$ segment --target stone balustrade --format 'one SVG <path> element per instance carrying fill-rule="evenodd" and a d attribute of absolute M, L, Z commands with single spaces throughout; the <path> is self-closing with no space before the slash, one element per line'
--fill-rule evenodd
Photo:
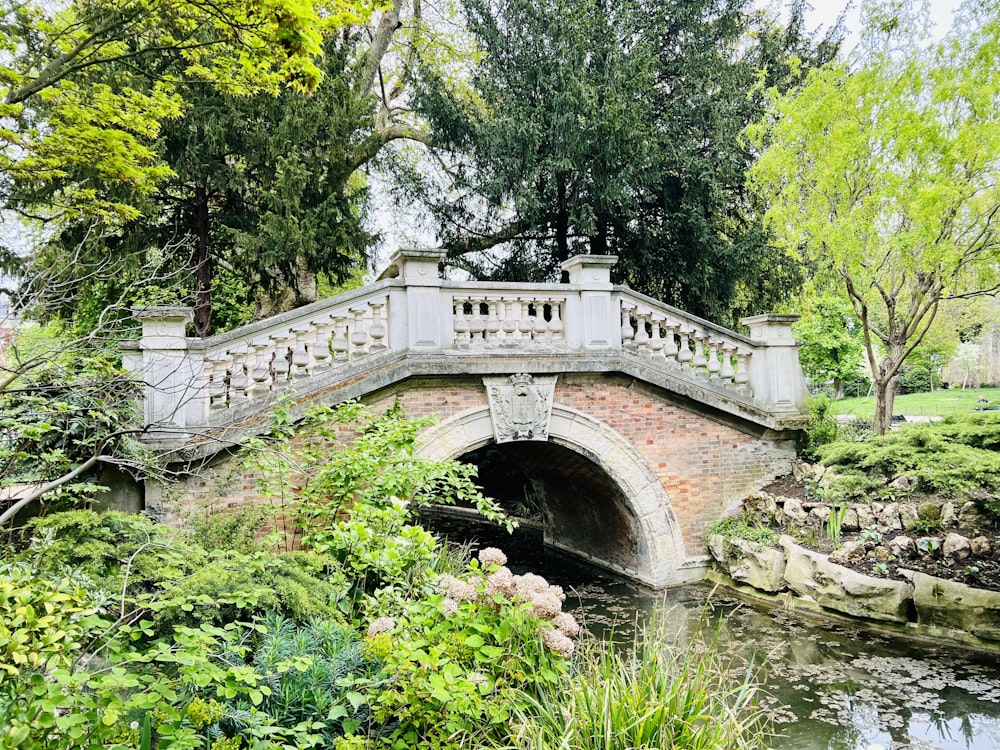
<path fill-rule="evenodd" d="M 595 359 L 608 369 L 607 357 L 621 357 L 658 379 L 685 384 L 684 394 L 690 397 L 693 387 L 761 412 L 791 414 L 800 412 L 806 392 L 790 328 L 794 316 L 759 316 L 743 320 L 751 330 L 748 338 L 610 282 L 613 256 L 576 256 L 562 265 L 569 275 L 569 284 L 529 284 L 445 281 L 438 275 L 441 251 L 419 249 L 398 251 L 382 279 L 372 285 L 207 339 L 187 338 L 185 332 L 192 310 L 179 307 L 156 307 L 133 311 L 142 325 L 142 339 L 125 346 L 124 365 L 146 383 L 145 418 L 161 439 L 190 439 L 206 426 L 240 418 L 246 405 L 265 404 L 278 392 L 290 389 L 299 394 L 351 378 L 386 359 L 437 356 L 454 373 L 456 359 L 489 357 L 503 373 L 502 362 L 525 357 Z"/>

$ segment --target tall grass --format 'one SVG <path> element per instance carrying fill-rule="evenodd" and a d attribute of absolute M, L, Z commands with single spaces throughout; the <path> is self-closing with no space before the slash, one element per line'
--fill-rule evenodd
<path fill-rule="evenodd" d="M 758 691 L 753 670 L 744 662 L 721 651 L 717 638 L 706 640 L 700 637 L 682 644 L 670 636 L 662 620 L 657 620 L 636 636 L 630 647 L 615 648 L 606 643 L 591 642 L 579 656 L 579 672 L 573 677 L 568 692 L 558 695 L 546 694 L 528 701 L 518 713 L 511 746 L 520 750 L 633 750 L 639 748 L 681 750 L 740 750 L 764 747 L 768 726 L 763 710 L 757 706 Z"/>

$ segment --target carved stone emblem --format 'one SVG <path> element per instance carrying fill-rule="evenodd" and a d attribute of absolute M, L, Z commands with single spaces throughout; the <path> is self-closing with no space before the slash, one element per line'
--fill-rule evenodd
<path fill-rule="evenodd" d="M 483 381 L 486 388 L 496 443 L 509 442 L 519 440 L 547 440 L 555 385 L 557 375 L 535 377 L 529 374 L 520 373 L 505 377 L 484 377 Z"/>

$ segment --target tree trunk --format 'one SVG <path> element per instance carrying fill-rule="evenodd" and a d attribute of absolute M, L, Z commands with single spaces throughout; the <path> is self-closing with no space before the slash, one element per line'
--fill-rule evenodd
<path fill-rule="evenodd" d="M 875 375 L 873 383 L 876 397 L 875 414 L 873 424 L 873 430 L 876 435 L 884 435 L 891 426 L 892 422 L 894 399 L 898 389 L 899 379 L 899 371 L 904 354 L 902 346 L 890 346 L 890 354 L 881 361 L 879 372 Z"/>
<path fill-rule="evenodd" d="M 557 190 L 557 212 L 555 222 L 555 228 L 557 251 L 557 261 L 562 262 L 569 258 L 568 240 L 569 224 L 568 209 L 566 205 L 566 188 L 565 181 L 560 179 Z"/>
<path fill-rule="evenodd" d="M 835 377 L 833 382 L 834 388 L 834 400 L 839 400 L 844 397 L 843 388 L 843 380 L 839 377 Z"/>
<path fill-rule="evenodd" d="M 212 308 L 212 281 L 213 273 L 211 257 L 210 232 L 210 216 L 207 189 L 201 185 L 195 191 L 195 249 L 194 266 L 196 290 L 194 309 L 194 322 L 196 335 L 201 338 L 209 337 L 212 332 L 211 320 Z"/>

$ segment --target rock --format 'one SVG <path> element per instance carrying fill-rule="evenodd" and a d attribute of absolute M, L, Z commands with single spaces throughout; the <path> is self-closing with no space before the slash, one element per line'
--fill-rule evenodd
<path fill-rule="evenodd" d="M 801 525 L 806 521 L 807 513 L 803 508 L 801 502 L 796 499 L 786 498 L 783 508 L 783 514 L 786 521 L 789 525 Z"/>
<path fill-rule="evenodd" d="M 869 507 L 871 508 L 872 512 L 876 518 L 881 514 L 886 504 L 877 501 L 871 503 Z"/>
<path fill-rule="evenodd" d="M 866 542 L 859 540 L 852 540 L 845 543 L 828 556 L 831 563 L 844 564 L 853 560 L 862 559 L 865 555 L 867 549 Z"/>
<path fill-rule="evenodd" d="M 871 558 L 880 563 L 885 563 L 890 561 L 892 557 L 890 550 L 883 546 L 879 546 L 872 549 Z"/>
<path fill-rule="evenodd" d="M 911 530 L 916 527 L 920 518 L 918 509 L 915 503 L 901 503 L 899 506 L 899 514 L 902 530 L 907 531 Z"/>
<path fill-rule="evenodd" d="M 896 478 L 891 482 L 890 482 L 888 486 L 900 492 L 909 493 L 915 485 L 915 481 L 911 478 L 906 476 L 901 476 Z"/>
<path fill-rule="evenodd" d="M 711 556 L 714 560 L 720 563 L 725 563 L 725 538 L 720 534 L 712 534 L 709 539 L 708 544 L 708 549 Z"/>
<path fill-rule="evenodd" d="M 956 512 L 954 503 L 948 502 L 942 504 L 940 510 L 940 519 L 942 526 L 947 527 L 954 526 L 956 522 Z"/>
<path fill-rule="evenodd" d="M 841 527 L 842 530 L 850 532 L 858 531 L 863 527 L 860 525 L 858 511 L 856 506 L 849 506 L 844 515 Z"/>
<path fill-rule="evenodd" d="M 962 560 L 968 558 L 971 554 L 971 546 L 968 538 L 953 532 L 946 534 L 942 547 L 942 554 L 945 559 Z"/>
<path fill-rule="evenodd" d="M 972 556 L 981 558 L 993 556 L 994 548 L 992 541 L 988 537 L 982 536 L 973 538 L 969 542 Z"/>
<path fill-rule="evenodd" d="M 775 517 L 777 514 L 777 503 L 775 497 L 765 492 L 757 492 L 748 496 L 744 502 L 744 506 L 749 510 L 759 513 L 769 517 Z"/>
<path fill-rule="evenodd" d="M 941 549 L 941 539 L 937 537 L 924 536 L 917 539 L 916 542 L 917 551 L 920 556 L 925 558 L 938 556 Z"/>
<path fill-rule="evenodd" d="M 877 522 L 878 529 L 884 533 L 903 530 L 900 518 L 899 506 L 895 503 L 889 503 L 884 506 L 882 510 L 878 515 Z"/>
<path fill-rule="evenodd" d="M 911 557 L 916 555 L 916 544 L 911 537 L 903 535 L 898 535 L 888 542 L 887 547 L 891 554 L 897 557 Z"/>
<path fill-rule="evenodd" d="M 918 572 L 907 572 L 914 587 L 913 599 L 917 614 L 917 622 L 923 625 L 937 626 L 951 630 L 963 630 L 985 640 L 1000 641 L 1000 593 L 973 588 L 961 583 L 941 579 Z"/>
<path fill-rule="evenodd" d="M 792 473 L 795 480 L 801 482 L 808 480 L 817 481 L 821 479 L 827 468 L 820 464 L 812 464 L 802 460 L 795 460 L 792 465 Z"/>
<path fill-rule="evenodd" d="M 876 518 L 873 509 L 868 505 L 860 505 L 855 506 L 858 517 L 858 524 L 860 529 L 864 529 L 875 526 Z"/>
<path fill-rule="evenodd" d="M 784 578 L 789 588 L 800 596 L 811 598 L 823 607 L 852 616 L 882 621 L 905 622 L 912 589 L 910 583 L 876 578 L 862 574 L 831 562 L 826 556 L 799 547 L 788 535 L 781 537 L 780 542 L 785 551 L 786 559 Z"/>
<path fill-rule="evenodd" d="M 978 529 L 982 527 L 987 523 L 975 502 L 969 501 L 964 503 L 959 511 L 957 521 L 959 527 L 967 529 Z"/>
<path fill-rule="evenodd" d="M 831 513 L 830 507 L 826 505 L 818 505 L 809 510 L 809 519 L 814 525 L 825 526 L 827 523 Z"/>
<path fill-rule="evenodd" d="M 730 551 L 728 563 L 728 575 L 734 580 L 766 592 L 775 593 L 785 589 L 784 578 L 785 556 L 782 550 L 765 546 L 761 544 L 740 539 L 731 539 L 730 544 Z"/>

